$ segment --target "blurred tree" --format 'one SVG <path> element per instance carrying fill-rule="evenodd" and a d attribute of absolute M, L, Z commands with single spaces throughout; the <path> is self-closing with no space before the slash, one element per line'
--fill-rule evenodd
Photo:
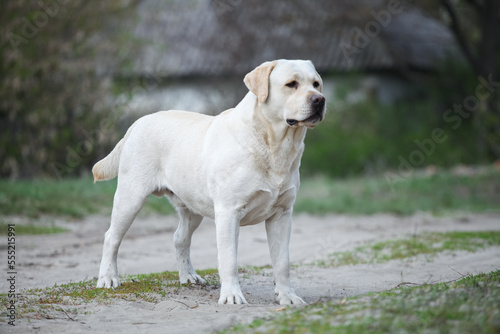
<path fill-rule="evenodd" d="M 470 0 L 460 1 L 440 0 L 441 5 L 445 10 L 449 17 L 449 24 L 467 60 L 476 74 L 485 77 L 492 75 L 497 79 L 500 68 L 500 3 L 498 0 Z"/>
<path fill-rule="evenodd" d="M 103 146 L 104 142 L 117 140 L 111 136 L 106 137 L 94 131 L 108 110 L 112 68 L 120 64 L 120 53 L 124 46 L 119 39 L 109 40 L 105 43 L 97 43 L 95 36 L 112 32 L 113 28 L 120 29 L 112 23 L 119 20 L 120 14 L 130 7 L 131 1 L 117 1 L 109 2 L 48 0 L 40 1 L 28 1 L 11 0 L 3 1 L 0 22 L 0 177 L 61 176 L 87 168 L 95 150 Z"/>
<path fill-rule="evenodd" d="M 496 0 L 423 0 L 418 5 L 447 23 L 452 31 L 463 54 L 472 78 L 465 80 L 463 73 L 446 73 L 453 77 L 446 80 L 454 86 L 461 85 L 460 93 L 463 101 L 467 95 L 476 94 L 478 85 L 485 87 L 490 94 L 485 94 L 478 107 L 469 106 L 474 109 L 474 114 L 480 135 L 491 155 L 495 158 L 500 158 L 500 20 L 500 1 Z M 476 101 L 472 97 L 468 102 L 472 103 Z"/>

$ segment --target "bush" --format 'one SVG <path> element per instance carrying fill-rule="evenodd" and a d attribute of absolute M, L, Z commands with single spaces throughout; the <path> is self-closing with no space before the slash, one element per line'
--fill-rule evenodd
<path fill-rule="evenodd" d="M 478 149 L 478 134 L 474 126 L 474 118 L 462 119 L 459 126 L 454 122 L 448 122 L 443 117 L 443 113 L 431 99 L 401 101 L 393 105 L 383 105 L 370 99 L 358 103 L 332 107 L 330 106 L 324 121 L 313 130 L 309 131 L 306 137 L 306 147 L 302 161 L 301 172 L 304 176 L 318 173 L 331 176 L 342 177 L 363 174 L 377 174 L 389 169 L 398 169 L 402 163 L 415 168 L 421 168 L 431 165 L 447 167 L 457 164 L 478 164 L 487 162 L 490 158 L 484 150 Z"/>
<path fill-rule="evenodd" d="M 89 168 L 96 155 L 103 155 L 118 138 L 115 129 L 110 129 L 115 125 L 106 127 L 107 135 L 94 130 L 102 128 L 101 121 L 110 116 L 110 106 L 112 66 L 118 66 L 122 61 L 115 55 L 125 47 L 116 36 L 104 45 L 91 44 L 97 34 L 103 34 L 104 27 L 113 20 L 118 20 L 122 4 L 117 2 L 112 4 L 77 1 L 63 3 L 57 2 L 10 1 L 2 7 L 0 34 L 0 131 L 0 177 L 17 178 L 40 176 L 60 177 L 66 174 L 77 174 Z M 113 18 L 107 18 L 110 12 L 114 13 Z M 98 74 L 97 63 L 101 69 Z"/>

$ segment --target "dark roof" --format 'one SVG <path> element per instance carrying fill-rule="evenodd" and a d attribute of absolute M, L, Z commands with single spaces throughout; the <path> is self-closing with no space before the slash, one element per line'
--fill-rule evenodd
<path fill-rule="evenodd" d="M 297 59 L 311 59 L 321 71 L 335 70 L 394 69 L 416 68 L 429 69 L 455 49 L 455 41 L 448 28 L 409 3 L 404 3 L 389 16 L 382 16 L 382 24 L 377 21 L 373 13 L 390 13 L 387 2 L 382 0 L 361 1 L 303 0 L 274 1 L 264 0 L 175 0 L 165 1 L 143 0 L 137 6 L 137 17 L 132 20 L 134 36 L 142 41 L 140 50 L 134 57 L 131 71 L 136 74 L 154 71 L 159 74 L 175 76 L 244 74 L 263 61 L 282 58 Z M 365 38 L 359 36 L 362 32 Z"/>

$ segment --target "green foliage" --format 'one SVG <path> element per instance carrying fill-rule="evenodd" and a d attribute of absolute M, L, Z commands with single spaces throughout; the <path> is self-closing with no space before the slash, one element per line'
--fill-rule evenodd
<path fill-rule="evenodd" d="M 471 118 L 451 121 L 447 122 L 443 119 L 443 112 L 454 105 L 444 105 L 442 110 L 436 110 L 436 105 L 428 101 L 404 101 L 391 105 L 382 105 L 369 99 L 355 104 L 330 105 L 324 121 L 313 130 L 307 132 L 306 145 L 301 165 L 301 173 L 306 176 L 321 174 L 338 177 L 372 174 L 379 174 L 387 170 L 395 170 L 399 168 L 403 160 L 407 161 L 411 168 L 416 169 L 432 165 L 443 167 L 448 167 L 458 164 L 481 164 L 492 160 L 485 151 L 478 148 L 478 135 Z M 433 140 L 434 129 L 440 129 L 444 132 L 438 143 Z M 422 152 L 424 159 L 415 159 L 412 155 L 416 151 Z M 429 143 L 433 141 L 422 150 L 422 143 Z"/>
<path fill-rule="evenodd" d="M 68 175 L 78 175 L 83 170 L 88 170 L 96 156 L 103 156 L 118 139 L 117 122 L 110 122 L 118 119 L 117 110 L 109 105 L 111 93 L 111 73 L 114 66 L 118 66 L 123 61 L 116 55 L 127 46 L 117 34 L 104 36 L 105 26 L 115 20 L 115 28 L 119 31 L 119 19 L 124 7 L 124 2 L 100 3 L 80 1 L 58 2 L 8 1 L 2 7 L 0 33 L 0 140 L 0 177 L 17 178 L 39 176 L 59 177 Z M 99 34 L 108 43 L 95 43 L 95 34 Z M 101 67 L 100 73 L 96 74 L 96 67 Z M 103 120 L 107 122 L 104 127 Z"/>

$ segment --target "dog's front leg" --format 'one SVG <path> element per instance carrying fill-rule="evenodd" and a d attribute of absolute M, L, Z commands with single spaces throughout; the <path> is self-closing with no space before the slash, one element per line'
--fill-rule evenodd
<path fill-rule="evenodd" d="M 291 230 L 291 225 L 292 221 L 291 212 L 286 212 L 276 220 L 266 221 L 266 229 L 272 264 L 274 273 L 275 285 L 276 283 L 275 292 L 277 295 L 277 301 L 281 304 L 297 304 L 306 303 L 303 299 L 297 296 L 291 285 L 290 278 L 289 249 L 289 245 Z"/>
<path fill-rule="evenodd" d="M 221 304 L 240 304 L 247 303 L 242 293 L 238 278 L 237 252 L 239 229 L 239 220 L 236 214 L 217 214 L 215 223 L 216 225 L 216 233 L 218 253 L 218 258 L 219 274 L 221 282 L 221 291 L 218 303 Z"/>

